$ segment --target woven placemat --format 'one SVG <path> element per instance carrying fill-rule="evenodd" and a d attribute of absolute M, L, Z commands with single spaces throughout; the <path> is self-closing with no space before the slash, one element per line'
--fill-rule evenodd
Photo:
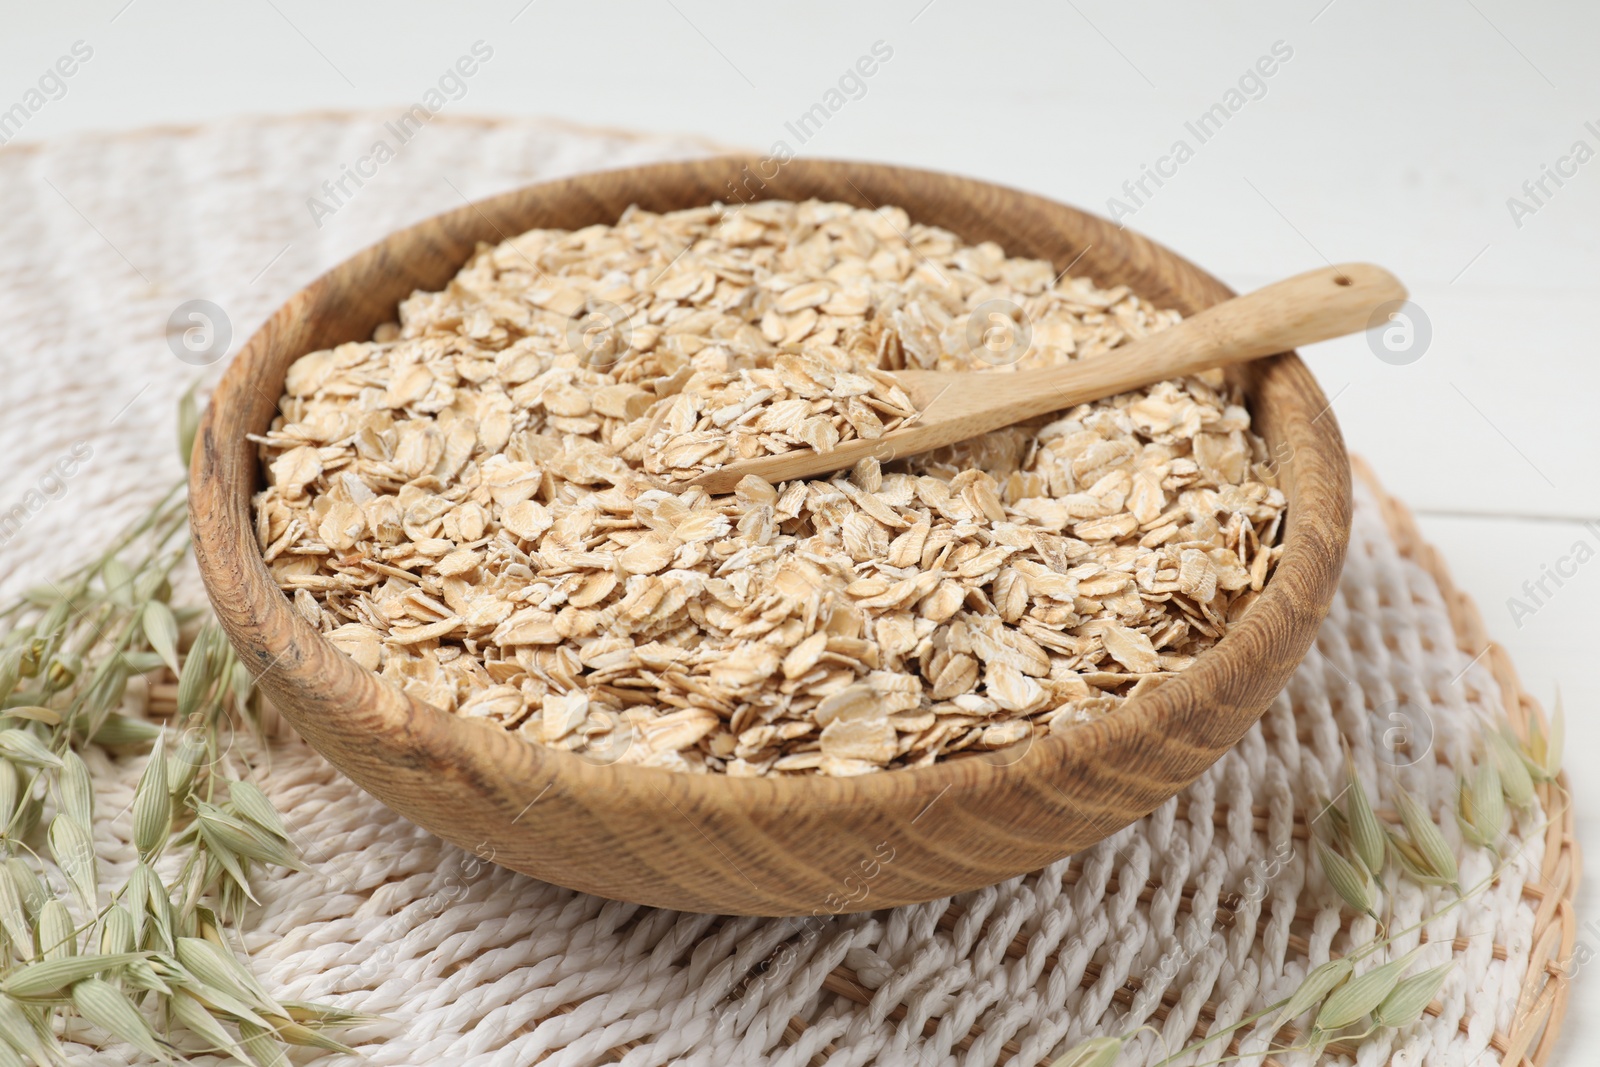
<path fill-rule="evenodd" d="M 1340 787 L 1342 735 L 1383 810 L 1398 783 L 1443 813 L 1483 726 L 1507 720 L 1522 734 L 1542 714 L 1406 512 L 1359 465 L 1355 525 L 1343 585 L 1313 650 L 1255 730 L 1183 795 L 1099 845 L 1037 873 L 951 900 L 814 922 L 686 915 L 601 900 L 518 876 L 431 837 L 383 809 L 293 737 L 274 744 L 265 780 L 311 866 L 264 880 L 245 944 L 257 973 L 282 996 L 329 1000 L 386 1018 L 350 1036 L 368 1064 L 902 1064 L 1039 1065 L 1087 1036 L 1136 1030 L 1122 1063 L 1148 1063 L 1289 993 L 1310 967 L 1374 936 L 1374 921 L 1343 909 L 1309 855 L 1306 823 Z M 337 260 L 394 228 L 470 199 L 567 173 L 708 152 L 702 142 L 576 129 L 546 122 L 435 119 L 390 163 L 318 221 L 307 203 L 347 163 L 369 152 L 389 114 L 306 116 L 72 139 L 0 150 L 0 361 L 10 402 L 0 441 L 9 468 L 0 491 L 0 593 L 83 556 L 178 477 L 172 433 L 174 399 L 197 374 L 166 346 L 167 318 L 183 300 L 208 299 L 226 311 L 236 345 L 290 293 Z M 1394 943 L 1396 953 L 1420 945 L 1419 966 L 1458 961 L 1432 1010 L 1416 1025 L 1326 1053 L 1326 1062 L 1474 1065 L 1547 1063 L 1565 1005 L 1580 860 L 1559 785 L 1540 788 L 1541 810 L 1517 815 L 1503 851 L 1512 860 L 1495 886 Z M 95 829 L 111 878 L 125 878 L 134 861 L 129 814 L 137 766 L 92 755 L 101 810 L 125 813 Z M 1403 882 L 1386 885 L 1397 928 L 1411 926 L 1450 897 Z M 142 1061 L 130 1049 L 73 1045 L 74 1062 L 102 1067 Z M 1470 884 L 1494 865 L 1441 818 Z M 1380 759 L 1384 732 L 1411 729 L 1413 760 Z M 1225 1049 L 1259 1064 L 1260 1040 L 1244 1038 Z M 70 478 L 51 477 L 52 464 L 78 449 Z M 1225 1053 L 1222 1040 L 1181 1062 L 1203 1063 Z"/>

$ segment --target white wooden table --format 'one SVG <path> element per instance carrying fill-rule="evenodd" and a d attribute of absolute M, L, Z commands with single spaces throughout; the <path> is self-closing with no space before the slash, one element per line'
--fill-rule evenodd
<path fill-rule="evenodd" d="M 331 5 L 295 0 L 216 5 L 165 0 L 102 0 L 9 10 L 0 47 L 0 136 L 34 140 L 78 129 L 122 128 L 232 114 L 402 105 L 419 100 L 476 41 L 491 52 L 442 106 L 456 114 L 540 114 L 617 127 L 699 133 L 722 144 L 918 164 L 1006 182 L 1104 212 L 1133 209 L 1126 221 L 1245 288 L 1329 261 L 1373 259 L 1402 275 L 1431 324 L 1431 344 L 1403 365 L 1382 361 L 1361 337 L 1308 350 L 1349 441 L 1412 508 L 1541 701 L 1565 694 L 1580 836 L 1600 856 L 1600 795 L 1586 782 L 1586 763 L 1600 751 L 1600 673 L 1592 646 L 1600 575 L 1600 497 L 1597 345 L 1590 327 L 1600 275 L 1600 67 L 1593 62 L 1600 8 L 1575 2 L 1519 6 L 1505 0 L 1391 5 L 1375 0 L 1129 5 L 1098 0 L 980 5 L 952 0 L 899 0 L 879 6 L 824 0 L 770 14 L 763 5 L 680 0 L 580 9 L 534 0 L 471 4 L 451 16 L 418 1 Z M 1566 1063 L 1600 1057 L 1600 980 L 1579 981 L 1563 1038 Z M 1580 915 L 1598 916 L 1581 939 L 1600 952 L 1600 902 L 1589 881 L 1579 898 Z M 79 42 L 93 53 L 58 82 L 47 74 Z"/>

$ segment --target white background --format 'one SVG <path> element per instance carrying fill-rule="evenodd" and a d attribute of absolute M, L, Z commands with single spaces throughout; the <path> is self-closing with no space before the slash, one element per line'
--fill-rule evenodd
<path fill-rule="evenodd" d="M 0 110 L 11 105 L 78 39 L 95 55 L 21 131 L 19 140 L 240 114 L 406 106 L 480 38 L 495 50 L 451 114 L 546 115 L 615 127 L 699 134 L 718 144 L 766 150 L 780 138 L 799 154 L 885 160 L 961 172 L 1037 191 L 1097 211 L 1186 132 L 1277 41 L 1294 51 L 1252 99 L 1128 220 L 1241 289 L 1331 261 L 1372 259 L 1404 277 L 1432 325 L 1431 347 L 1408 366 L 1380 362 L 1363 337 L 1316 346 L 1307 352 L 1350 442 L 1412 508 L 1542 703 L 1564 692 L 1581 837 L 1600 856 L 1600 798 L 1584 772 L 1600 746 L 1595 638 L 1600 559 L 1586 564 L 1519 626 L 1506 603 L 1583 538 L 1600 547 L 1579 521 L 1600 517 L 1595 301 L 1600 278 L 1600 159 L 1588 163 L 1536 205 L 1521 188 L 1583 140 L 1600 150 L 1600 8 L 1575 2 L 1286 0 L 1270 3 L 963 3 L 958 0 L 760 4 L 680 0 L 559 6 L 551 0 L 442 5 L 249 0 L 226 3 L 106 0 L 94 3 L 0 4 Z M 804 146 L 785 129 L 880 40 L 894 54 Z M 1588 1062 L 1600 1052 L 1600 981 L 1584 978 L 1567 1017 L 1563 1062 Z M 1506 202 L 1515 195 L 1537 210 L 1517 221 Z M 1579 897 L 1580 921 L 1600 902 L 1588 887 Z M 1600 932 L 1581 935 L 1599 952 Z"/>

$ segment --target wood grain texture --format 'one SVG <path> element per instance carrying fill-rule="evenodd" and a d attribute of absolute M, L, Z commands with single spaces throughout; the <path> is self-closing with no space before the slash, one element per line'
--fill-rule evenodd
<path fill-rule="evenodd" d="M 1232 295 L 1221 283 L 1153 242 L 1075 209 L 995 185 L 905 168 L 798 160 L 780 167 L 754 159 L 726 158 L 599 173 L 518 190 L 420 223 L 359 254 L 296 294 L 246 345 L 228 369 L 201 424 L 190 480 L 196 558 L 217 615 L 244 662 L 302 736 L 345 773 L 402 815 L 485 858 L 561 885 L 618 899 L 691 911 L 771 915 L 825 914 L 930 900 L 1023 874 L 1092 844 L 1157 807 L 1214 762 L 1259 718 L 1308 648 L 1331 601 L 1346 549 L 1351 513 L 1349 460 L 1322 391 L 1297 357 L 1285 354 L 1231 368 L 1281 469 L 1288 505 L 1283 558 L 1250 612 L 1188 670 L 1102 719 L 1000 753 L 844 779 L 741 779 L 595 764 L 417 702 L 344 656 L 305 622 L 273 583 L 254 541 L 249 498 L 261 482 L 255 448 L 245 438 L 270 424 L 289 364 L 308 351 L 369 336 L 414 289 L 441 289 L 477 247 L 535 227 L 573 228 L 614 221 L 631 203 L 661 212 L 721 200 L 826 198 L 870 207 L 890 203 L 972 241 L 996 240 L 1008 254 L 1040 257 L 1109 285 L 1124 284 L 1155 304 L 1193 314 Z"/>
<path fill-rule="evenodd" d="M 823 453 L 804 449 L 732 463 L 691 481 L 712 493 L 731 492 L 742 478 L 753 475 L 773 483 L 828 474 L 872 456 L 882 462 L 909 457 L 1039 416 L 1159 382 L 1262 357 L 1366 329 L 1376 309 L 1406 299 L 1406 288 L 1387 270 L 1368 264 L 1348 264 L 1309 271 L 1208 308 L 1172 327 L 1117 347 L 1112 353 L 1059 366 L 1007 373 L 910 370 L 892 373 L 919 412 L 909 424 L 876 438 L 852 438 Z"/>

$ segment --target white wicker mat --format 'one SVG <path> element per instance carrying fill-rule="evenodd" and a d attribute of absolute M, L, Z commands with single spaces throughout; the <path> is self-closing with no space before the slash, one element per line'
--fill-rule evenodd
<path fill-rule="evenodd" d="M 1436 807 L 1454 793 L 1453 771 L 1431 758 L 1379 776 L 1373 742 L 1400 694 L 1429 709 L 1435 754 L 1453 763 L 1468 755 L 1475 721 L 1501 716 L 1500 693 L 1487 665 L 1461 652 L 1435 578 L 1399 552 L 1370 489 L 1361 486 L 1344 586 L 1314 650 L 1256 730 L 1184 795 L 1101 845 L 1039 873 L 950 901 L 837 919 L 810 937 L 796 920 L 724 919 L 656 911 L 585 896 L 486 865 L 399 820 L 294 740 L 276 750 L 267 783 L 312 863 L 309 872 L 264 880 L 247 942 L 257 974 L 288 997 L 326 998 L 388 1018 L 352 1036 L 371 1065 L 659 1064 L 1038 1064 L 1087 1036 L 1155 1024 L 1130 1045 L 1125 1063 L 1153 1062 L 1213 1016 L 1223 1025 L 1288 992 L 1309 967 L 1373 932 L 1370 919 L 1342 928 L 1335 898 L 1307 857 L 1303 818 L 1338 787 L 1340 734 L 1351 737 L 1364 778 L 1381 786 L 1397 778 Z M 371 146 L 388 114 L 253 120 L 122 136 L 87 136 L 0 151 L 0 363 L 8 417 L 0 425 L 0 513 L 31 500 L 19 529 L 0 533 L 0 592 L 81 557 L 179 475 L 172 435 L 174 400 L 196 373 L 167 350 L 164 323 L 180 301 L 205 297 L 227 310 L 237 346 L 292 290 L 392 228 L 510 187 L 575 172 L 708 151 L 690 139 L 644 138 L 533 121 L 436 120 L 319 229 L 305 201 Z M 1536 908 L 1521 890 L 1545 852 L 1532 818 L 1512 834 L 1523 861 L 1488 894 L 1430 924 L 1420 963 L 1461 962 L 1442 991 L 1443 1014 L 1360 1047 L 1357 1063 L 1472 1065 L 1510 1023 L 1529 960 Z M 102 811 L 130 804 L 134 771 L 96 756 Z M 127 816 L 96 831 L 119 876 L 133 861 Z M 1438 898 L 1401 884 L 1395 926 L 1407 926 Z M 50 465 L 81 441 L 93 452 L 63 484 L 49 479 Z M 99 1067 L 129 1063 L 129 1050 L 75 1047 L 80 1062 Z M 1469 851 L 1462 881 L 1483 877 L 1488 859 Z M 1227 926 L 1213 922 L 1219 900 L 1235 914 Z M 1196 1064 L 1224 1053 L 1219 1044 L 1187 1060 Z"/>

